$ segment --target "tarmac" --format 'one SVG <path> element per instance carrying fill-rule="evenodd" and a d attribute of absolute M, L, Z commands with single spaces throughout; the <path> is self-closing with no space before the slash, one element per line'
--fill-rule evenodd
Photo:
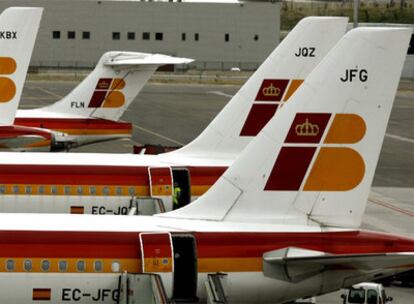
<path fill-rule="evenodd" d="M 194 139 L 208 124 L 238 90 L 241 85 L 211 84 L 197 84 L 169 83 L 148 83 L 123 116 L 122 120 L 133 123 L 134 131 L 132 140 L 122 140 L 85 146 L 71 152 L 86 152 L 131 153 L 134 144 L 158 144 L 172 146 L 184 145 Z M 373 187 L 361 228 L 402 234 L 414 237 L 414 100 L 414 82 L 402 80 L 400 84 L 387 130 L 373 183 Z M 35 108 L 44 106 L 54 102 L 66 94 L 78 83 L 74 81 L 31 80 L 26 83 L 20 108 Z M 414 289 L 393 286 L 387 289 L 388 294 L 394 298 L 394 303 L 403 304 L 413 304 Z M 341 292 L 337 292 L 317 298 L 317 303 L 342 303 L 340 296 Z"/>

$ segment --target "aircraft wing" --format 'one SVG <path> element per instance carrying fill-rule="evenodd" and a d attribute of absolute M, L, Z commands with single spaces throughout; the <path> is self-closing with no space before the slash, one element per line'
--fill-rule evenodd
<path fill-rule="evenodd" d="M 300 248 L 291 247 L 268 252 L 263 255 L 263 271 L 265 276 L 290 282 L 299 282 L 325 271 L 346 270 L 355 271 L 368 274 L 372 272 L 378 273 L 378 270 L 383 270 L 383 274 L 385 275 L 397 268 L 407 268 L 407 270 L 414 268 L 414 252 L 379 253 L 367 254 L 330 254 L 325 252 L 302 249 Z"/>

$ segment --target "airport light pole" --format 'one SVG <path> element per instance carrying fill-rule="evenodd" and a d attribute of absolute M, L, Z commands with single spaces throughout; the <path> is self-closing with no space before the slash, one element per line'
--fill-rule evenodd
<path fill-rule="evenodd" d="M 359 8 L 360 0 L 354 0 L 353 9 L 353 26 L 354 28 L 358 27 L 358 18 Z"/>

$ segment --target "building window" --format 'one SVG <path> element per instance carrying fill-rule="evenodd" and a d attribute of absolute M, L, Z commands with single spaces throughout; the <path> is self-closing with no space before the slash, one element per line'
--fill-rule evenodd
<path fill-rule="evenodd" d="M 90 38 L 90 32 L 88 31 L 83 31 L 82 34 L 82 39 L 87 40 L 91 39 Z"/>
<path fill-rule="evenodd" d="M 159 32 L 158 31 L 155 35 L 155 40 L 162 41 L 163 39 L 163 33 Z"/>
<path fill-rule="evenodd" d="M 121 36 L 120 32 L 112 32 L 112 40 L 120 40 Z"/>
<path fill-rule="evenodd" d="M 24 265 L 24 270 L 27 271 L 31 271 L 32 269 L 32 261 L 30 260 L 24 260 L 24 264 L 23 267 Z"/>
<path fill-rule="evenodd" d="M 182 41 L 186 41 L 186 33 L 182 33 L 181 35 L 181 39 Z"/>
<path fill-rule="evenodd" d="M 6 261 L 6 270 L 9 271 L 14 271 L 15 265 L 15 264 L 14 260 L 10 259 Z"/>
<path fill-rule="evenodd" d="M 0 188 L 0 194 L 5 194 L 6 190 L 6 186 L 5 185 L 1 185 Z"/>
<path fill-rule="evenodd" d="M 194 35 L 194 39 L 195 41 L 199 41 L 199 33 L 195 33 Z"/>
<path fill-rule="evenodd" d="M 60 272 L 66 272 L 68 268 L 67 261 L 63 260 L 62 260 L 58 262 L 58 267 Z"/>
<path fill-rule="evenodd" d="M 41 267 L 42 271 L 49 271 L 50 267 L 50 261 L 48 260 L 42 260 L 41 263 Z"/>
<path fill-rule="evenodd" d="M 94 261 L 94 271 L 97 272 L 102 272 L 103 270 L 103 266 L 102 261 Z"/>
<path fill-rule="evenodd" d="M 76 38 L 76 34 L 75 31 L 68 31 L 67 34 L 67 38 L 70 39 L 74 39 Z"/>
<path fill-rule="evenodd" d="M 81 260 L 80 260 L 78 261 L 77 262 L 77 271 L 80 272 L 84 272 L 86 267 L 85 266 L 85 261 Z"/>
<path fill-rule="evenodd" d="M 135 32 L 128 32 L 127 35 L 127 39 L 130 40 L 135 40 Z"/>
<path fill-rule="evenodd" d="M 150 33 L 148 32 L 143 32 L 142 37 L 143 40 L 150 40 Z"/>
<path fill-rule="evenodd" d="M 256 34 L 254 36 L 254 41 L 258 41 L 259 40 L 259 36 L 260 35 Z"/>
<path fill-rule="evenodd" d="M 230 38 L 230 37 L 229 33 L 226 33 L 225 36 L 225 42 L 229 42 Z"/>
<path fill-rule="evenodd" d="M 55 39 L 60 39 L 61 35 L 60 31 L 52 31 L 52 38 Z"/>

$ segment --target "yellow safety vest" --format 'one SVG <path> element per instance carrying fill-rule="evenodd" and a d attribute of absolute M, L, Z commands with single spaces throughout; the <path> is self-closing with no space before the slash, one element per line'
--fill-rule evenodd
<path fill-rule="evenodd" d="M 178 205 L 179 201 L 178 203 L 178 199 L 181 193 L 181 188 L 177 186 L 178 187 L 174 187 L 173 203 L 176 205 Z"/>

